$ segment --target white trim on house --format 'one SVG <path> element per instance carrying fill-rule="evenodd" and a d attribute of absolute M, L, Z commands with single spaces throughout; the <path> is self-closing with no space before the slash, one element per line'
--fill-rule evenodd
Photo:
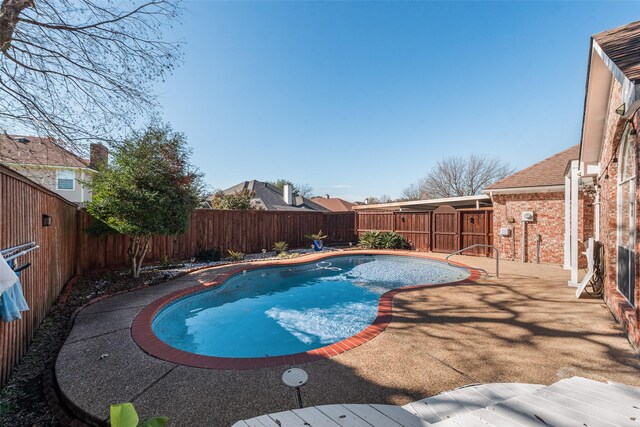
<path fill-rule="evenodd" d="M 579 256 L 578 251 L 578 219 L 579 195 L 578 193 L 580 177 L 580 164 L 579 160 L 571 160 L 570 179 L 570 251 L 570 264 L 571 276 L 568 285 L 575 287 L 579 286 L 578 273 L 578 260 Z"/>
<path fill-rule="evenodd" d="M 444 198 L 434 199 L 429 199 L 410 201 L 386 203 L 379 204 L 359 205 L 353 207 L 354 210 L 390 209 L 412 208 L 417 209 L 424 209 L 426 210 L 433 209 L 441 205 L 450 205 L 454 207 L 462 205 L 467 206 L 472 204 L 478 207 L 481 202 L 491 202 L 491 199 L 489 195 L 475 195 L 471 196 L 464 196 Z"/>
<path fill-rule="evenodd" d="M 565 177 L 565 183 L 564 190 L 565 196 L 564 235 L 564 250 L 563 267 L 566 271 L 571 269 L 571 251 L 570 247 L 571 241 L 571 211 L 570 207 L 571 201 L 571 177 L 569 173 Z"/>
<path fill-rule="evenodd" d="M 68 169 L 88 171 L 93 172 L 97 172 L 96 170 L 89 167 L 65 166 L 52 165 L 38 164 L 25 163 L 9 162 L 1 162 L 3 165 L 11 167 L 11 166 L 28 168 L 29 169 Z"/>
<path fill-rule="evenodd" d="M 509 194 L 532 193 L 563 192 L 565 188 L 564 184 L 560 185 L 539 186 L 525 187 L 518 187 L 498 189 L 494 189 L 482 190 L 486 194 L 492 195 Z"/>

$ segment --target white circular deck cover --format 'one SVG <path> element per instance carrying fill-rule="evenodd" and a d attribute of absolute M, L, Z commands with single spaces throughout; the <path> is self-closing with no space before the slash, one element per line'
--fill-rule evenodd
<path fill-rule="evenodd" d="M 302 386 L 306 384 L 308 380 L 308 374 L 304 370 L 297 368 L 291 368 L 284 372 L 282 376 L 282 380 L 284 384 L 290 387 L 298 387 Z"/>

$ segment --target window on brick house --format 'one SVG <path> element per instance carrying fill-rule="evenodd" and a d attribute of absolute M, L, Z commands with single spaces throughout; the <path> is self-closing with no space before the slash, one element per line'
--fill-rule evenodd
<path fill-rule="evenodd" d="M 635 188 L 636 174 L 636 159 L 634 154 L 635 142 L 635 137 L 630 133 L 631 127 L 628 127 L 625 131 L 622 141 L 619 154 L 618 188 L 617 195 L 617 289 L 631 305 L 635 306 L 635 266 L 636 212 Z"/>

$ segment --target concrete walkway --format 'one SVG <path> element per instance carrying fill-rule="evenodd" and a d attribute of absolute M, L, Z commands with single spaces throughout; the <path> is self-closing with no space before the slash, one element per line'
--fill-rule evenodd
<path fill-rule="evenodd" d="M 329 359 L 302 365 L 311 378 L 303 390 L 305 406 L 338 403 L 375 403 L 401 405 L 470 383 L 513 382 L 548 384 L 574 376 L 640 385 L 640 358 L 632 350 L 601 299 L 574 299 L 573 289 L 566 286 L 568 273 L 557 266 L 501 262 L 501 279 L 482 278 L 474 285 L 437 286 L 398 294 L 394 299 L 394 319 L 385 331 L 368 343 Z M 200 281 L 211 281 L 228 266 L 201 271 L 161 285 L 106 299 L 81 311 L 56 363 L 57 382 L 66 399 L 95 419 L 106 421 L 110 404 L 132 401 L 142 416 L 167 415 L 172 425 L 229 426 L 238 420 L 290 409 L 294 406 L 293 394 L 281 382 L 280 377 L 285 367 L 238 371 L 200 369 L 178 365 L 157 359 L 144 353 L 131 338 L 130 326 L 134 318 L 147 304 L 164 295 L 196 284 Z M 453 260 L 494 272 L 494 260 L 459 256 Z"/>

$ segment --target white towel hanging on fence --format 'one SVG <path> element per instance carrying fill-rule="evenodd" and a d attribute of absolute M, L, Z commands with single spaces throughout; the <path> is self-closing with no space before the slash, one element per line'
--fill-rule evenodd
<path fill-rule="evenodd" d="M 0 295 L 2 295 L 5 291 L 13 286 L 18 280 L 18 276 L 8 264 L 4 257 L 0 253 Z"/>

